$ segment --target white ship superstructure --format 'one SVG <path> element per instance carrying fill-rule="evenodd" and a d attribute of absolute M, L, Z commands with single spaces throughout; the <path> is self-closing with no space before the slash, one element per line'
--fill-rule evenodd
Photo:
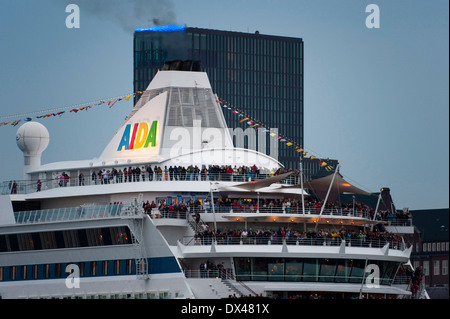
<path fill-rule="evenodd" d="M 384 297 L 410 297 L 409 281 L 397 274 L 408 262 L 411 251 L 400 235 L 412 231 L 411 219 L 387 223 L 378 208 L 330 206 L 316 199 L 309 190 L 322 188 L 336 193 L 333 187 L 324 187 L 322 183 L 341 185 L 340 190 L 370 195 L 348 184 L 337 172 L 324 179 L 303 183 L 301 172 L 286 169 L 277 160 L 257 151 L 234 147 L 232 133 L 227 126 L 206 74 L 202 72 L 159 71 L 127 118 L 97 159 L 41 164 L 40 155 L 49 143 L 49 134 L 41 123 L 29 122 L 20 127 L 17 134 L 18 145 L 24 153 L 24 180 L 3 182 L 0 200 L 0 297 L 8 298 L 226 298 L 232 295 L 256 295 L 268 297 L 286 297 L 311 293 L 340 294 L 344 297 L 373 294 Z M 366 271 L 371 264 L 376 271 L 375 287 L 368 285 Z"/>

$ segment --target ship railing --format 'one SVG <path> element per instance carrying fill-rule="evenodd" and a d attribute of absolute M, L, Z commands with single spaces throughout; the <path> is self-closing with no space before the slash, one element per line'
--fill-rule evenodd
<path fill-rule="evenodd" d="M 149 213 L 151 218 L 156 218 L 156 219 L 160 218 L 171 219 L 188 219 L 189 212 L 188 211 L 174 210 L 170 210 L 166 211 L 164 210 L 152 209 Z"/>
<path fill-rule="evenodd" d="M 292 214 L 311 215 L 311 217 L 318 216 L 320 212 L 314 209 L 311 209 L 305 208 L 304 213 L 302 207 L 294 206 L 296 207 L 260 207 L 262 208 L 254 207 L 236 207 L 218 206 L 216 205 L 214 209 L 215 213 L 254 213 L 277 214 Z M 341 209 L 335 208 L 333 209 L 324 209 L 322 215 L 323 217 L 330 216 L 343 216 L 364 218 L 369 219 L 371 216 L 369 211 L 364 211 L 349 209 Z M 202 213 L 212 213 L 212 208 L 209 206 L 205 207 L 190 207 L 193 213 L 197 212 Z"/>
<path fill-rule="evenodd" d="M 320 211 L 312 208 L 305 208 L 305 212 L 301 207 L 296 206 L 292 207 L 264 207 L 258 208 L 244 207 L 218 206 L 216 205 L 214 209 L 214 213 L 235 213 L 239 214 L 246 213 L 256 213 L 271 214 L 296 214 L 301 216 L 318 217 Z M 327 208 L 322 212 L 321 218 L 326 218 L 327 216 L 340 217 L 338 216 L 345 217 L 358 218 L 370 220 L 373 220 L 373 217 L 370 212 L 371 211 L 365 210 L 335 208 L 329 209 Z M 379 218 L 376 222 L 381 222 L 388 226 L 412 226 L 412 219 L 381 220 Z M 191 213 L 213 213 L 212 207 L 208 206 L 206 207 L 190 207 Z"/>
<path fill-rule="evenodd" d="M 186 278 L 218 278 L 226 280 L 234 279 L 233 278 L 232 272 L 230 268 L 227 269 L 209 269 L 205 270 L 195 269 L 187 269 L 183 270 L 184 273 Z"/>
<path fill-rule="evenodd" d="M 242 296 L 241 287 L 250 293 L 250 295 L 257 296 L 257 293 L 248 286 L 243 282 L 237 279 L 232 272 L 231 268 L 223 269 L 217 269 L 209 269 L 203 270 L 187 269 L 183 270 L 186 278 L 216 278 L 220 279 L 225 282 L 233 281 L 237 283 L 240 287 L 236 287 L 234 284 L 230 284 L 235 288 L 239 288 L 237 290 Z"/>
<path fill-rule="evenodd" d="M 401 276 L 395 276 L 392 283 L 396 285 L 409 285 L 411 278 L 412 277 L 408 276 L 403 275 Z"/>
<path fill-rule="evenodd" d="M 343 241 L 339 238 L 295 238 L 267 237 L 257 237 L 222 236 L 214 238 L 212 237 L 192 236 L 184 236 L 182 242 L 183 244 L 193 246 L 212 245 L 213 241 L 218 245 L 280 245 L 311 246 L 340 246 Z M 382 248 L 387 244 L 389 244 L 389 248 L 395 250 L 404 250 L 405 246 L 402 242 L 390 241 L 383 239 L 351 239 L 349 240 L 345 240 L 345 246 L 348 247 L 375 248 Z"/>
<path fill-rule="evenodd" d="M 274 175 L 272 174 L 235 175 L 219 174 L 208 174 L 203 176 L 192 174 L 184 176 L 178 175 L 175 179 L 175 176 L 172 177 L 163 175 L 157 175 L 153 174 L 151 179 L 148 174 L 140 175 L 130 178 L 109 175 L 108 179 L 101 179 L 97 177 L 94 179 L 90 176 L 79 177 L 77 172 L 74 176 L 70 177 L 66 180 L 63 180 L 59 177 L 48 179 L 40 179 L 40 186 L 38 186 L 38 179 L 27 180 L 7 181 L 2 182 L 0 186 L 1 195 L 10 194 L 27 194 L 57 188 L 81 186 L 101 185 L 120 184 L 132 183 L 155 182 L 184 181 L 210 181 L 233 182 L 247 182 L 265 179 Z M 277 183 L 292 185 L 297 185 L 301 182 L 299 176 L 291 176 Z"/>
<path fill-rule="evenodd" d="M 227 270 L 213 269 L 204 270 L 188 269 L 184 271 L 186 278 L 219 278 L 225 280 L 235 280 L 245 285 L 242 281 L 281 281 L 304 282 L 324 282 L 347 283 L 354 283 L 361 284 L 367 276 L 360 276 L 340 275 L 336 274 L 332 275 L 307 274 L 303 273 L 293 274 L 289 274 L 285 271 L 280 271 L 279 273 L 267 274 L 247 273 L 234 276 L 231 271 L 231 269 Z M 378 278 L 380 284 L 390 286 L 393 284 L 399 284 L 398 279 L 386 278 Z"/>
<path fill-rule="evenodd" d="M 110 205 L 94 205 L 65 208 L 51 209 L 28 211 L 22 211 L 14 212 L 15 220 L 17 224 L 46 222 L 70 220 L 80 220 L 100 218 L 115 218 L 129 215 L 130 211 L 130 204 L 112 204 Z"/>

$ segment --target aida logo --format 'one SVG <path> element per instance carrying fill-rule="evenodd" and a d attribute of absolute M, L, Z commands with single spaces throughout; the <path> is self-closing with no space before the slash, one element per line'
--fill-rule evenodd
<path fill-rule="evenodd" d="M 150 127 L 148 122 L 135 123 L 132 130 L 132 124 L 127 124 L 120 142 L 117 151 L 139 149 L 151 147 L 156 147 L 156 137 L 157 131 L 158 121 L 153 121 Z"/>

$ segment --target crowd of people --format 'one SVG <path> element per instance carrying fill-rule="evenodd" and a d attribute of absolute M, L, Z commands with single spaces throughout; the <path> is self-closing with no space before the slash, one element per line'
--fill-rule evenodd
<path fill-rule="evenodd" d="M 202 165 L 201 169 L 197 165 L 181 166 L 156 166 L 147 165 L 145 166 L 131 166 L 123 168 L 100 169 L 91 173 L 90 182 L 88 183 L 83 172 L 79 172 L 77 183 L 79 187 L 89 184 L 102 184 L 123 183 L 153 181 L 242 181 L 242 182 L 265 178 L 289 172 L 294 171 L 293 176 L 299 176 L 298 170 L 288 169 L 284 169 L 270 170 L 266 168 L 259 168 L 255 165 L 251 166 L 211 165 Z M 58 178 L 58 185 L 61 187 L 67 187 L 71 178 L 65 171 Z M 10 187 L 11 193 L 15 193 L 16 181 L 14 181 L 15 188 Z M 42 187 L 42 181 L 39 179 L 37 183 Z"/>
<path fill-rule="evenodd" d="M 423 267 L 421 266 L 416 267 L 413 271 L 409 266 L 404 266 L 399 268 L 399 270 L 397 274 L 399 276 L 405 276 L 409 278 L 410 280 L 410 290 L 412 294 L 412 298 L 419 298 L 418 294 L 423 278 L 424 274 Z"/>
<path fill-rule="evenodd" d="M 225 269 L 222 263 L 217 264 L 210 260 L 208 260 L 200 263 L 199 267 L 200 275 L 201 278 L 214 278 L 219 277 L 224 279 L 228 276 L 231 276 L 231 269 Z"/>
<path fill-rule="evenodd" d="M 203 165 L 200 169 L 197 165 L 181 166 L 154 166 L 148 165 L 146 166 L 138 166 L 119 169 L 114 168 L 95 171 L 91 174 L 91 179 L 94 184 L 104 184 L 149 181 L 216 181 L 248 181 L 257 178 L 264 178 L 288 172 L 293 170 L 280 169 L 273 171 L 263 168 L 259 169 L 256 165 L 250 166 L 245 166 L 215 165 Z M 80 184 L 84 176 L 79 176 Z"/>
<path fill-rule="evenodd" d="M 232 229 L 218 229 L 215 231 L 205 223 L 201 222 L 199 227 L 194 236 L 196 245 L 205 244 L 210 244 L 213 238 L 220 244 L 236 244 L 241 242 L 246 243 L 267 244 L 269 241 L 274 244 L 285 242 L 289 244 L 297 243 L 311 245 L 338 245 L 344 240 L 358 246 L 368 246 L 372 244 L 380 243 L 381 248 L 388 241 L 394 249 L 398 247 L 402 244 L 402 237 L 396 234 L 387 232 L 382 225 L 371 230 L 359 229 L 347 229 L 344 225 L 336 229 L 323 228 L 316 230 L 301 231 L 288 227 L 279 227 L 278 230 L 269 229 L 265 227 Z"/>
<path fill-rule="evenodd" d="M 155 201 L 143 203 L 144 211 L 149 214 L 156 209 L 165 217 L 171 217 L 177 214 L 180 216 L 186 216 L 186 212 L 193 214 L 213 212 L 213 206 L 216 213 L 243 213 L 261 212 L 264 213 L 302 213 L 302 200 L 290 198 L 280 199 L 273 199 L 263 198 L 258 200 L 254 199 L 240 199 L 224 197 L 219 197 L 213 202 L 208 198 L 201 200 L 197 199 L 181 200 L 180 202 L 172 201 L 168 204 L 164 199 L 155 204 Z M 356 202 L 342 203 L 335 201 L 326 204 L 323 214 L 326 215 L 332 214 L 336 215 L 362 217 L 370 219 L 374 219 L 375 210 L 369 206 Z M 411 218 L 409 213 L 401 211 L 391 212 L 382 210 L 377 212 L 376 220 L 381 221 L 405 221 Z M 324 202 L 314 197 L 309 197 L 305 199 L 305 213 L 318 215 Z"/>

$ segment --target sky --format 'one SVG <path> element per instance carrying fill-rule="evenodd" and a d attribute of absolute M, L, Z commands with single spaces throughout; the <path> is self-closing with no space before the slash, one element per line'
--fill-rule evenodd
<path fill-rule="evenodd" d="M 276 0 L 171 0 L 0 0 L 0 122 L 24 118 L 25 114 L 133 93 L 133 28 L 151 27 L 155 18 L 171 23 L 212 29 L 304 38 L 304 146 L 319 156 L 340 160 L 342 176 L 357 186 L 375 193 L 388 186 L 397 208 L 422 209 L 449 208 L 449 4 L 447 0 L 418 1 L 356 0 L 341 1 L 329 0 L 312 1 Z M 133 107 L 132 101 L 122 101 L 111 108 L 100 107 L 84 112 L 37 120 L 46 126 L 50 134 L 50 144 L 42 155 L 42 163 L 97 158 Z M 16 145 L 15 136 L 21 124 L 0 126 L 0 181 L 23 179 L 23 154 Z M 80 28 L 66 28 L 67 4 L 77 4 L 80 9 Z M 367 28 L 365 19 L 372 13 L 365 10 L 370 3 L 379 7 L 380 28 Z"/>

